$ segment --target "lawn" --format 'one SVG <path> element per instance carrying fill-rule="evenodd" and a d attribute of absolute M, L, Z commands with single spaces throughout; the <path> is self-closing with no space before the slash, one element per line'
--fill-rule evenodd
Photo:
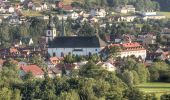
<path fill-rule="evenodd" d="M 158 14 L 163 15 L 164 15 L 168 18 L 170 18 L 170 12 L 158 12 Z"/>
<path fill-rule="evenodd" d="M 140 91 L 142 91 L 146 93 L 154 93 L 159 99 L 161 95 L 166 93 L 170 93 L 170 83 L 163 83 L 157 82 L 154 82 L 150 83 L 146 83 L 135 86 L 138 87 Z"/>
<path fill-rule="evenodd" d="M 22 13 L 23 15 L 32 17 L 37 16 L 41 16 L 42 15 L 41 12 L 35 11 L 33 11 L 29 10 L 31 11 L 25 10 L 23 10 Z"/>

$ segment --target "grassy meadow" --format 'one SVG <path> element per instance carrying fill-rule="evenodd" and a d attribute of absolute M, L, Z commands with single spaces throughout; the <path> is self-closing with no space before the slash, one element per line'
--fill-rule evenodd
<path fill-rule="evenodd" d="M 156 82 L 152 82 L 150 83 L 146 83 L 135 86 L 140 89 L 139 90 L 144 92 L 147 93 L 154 93 L 155 94 L 157 98 L 161 98 L 159 97 L 163 94 L 170 93 L 170 83 L 164 83 Z"/>

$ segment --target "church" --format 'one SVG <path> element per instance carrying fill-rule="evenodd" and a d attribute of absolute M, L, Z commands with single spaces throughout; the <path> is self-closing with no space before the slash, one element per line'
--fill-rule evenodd
<path fill-rule="evenodd" d="M 57 37 L 56 35 L 56 31 L 55 26 L 53 23 L 52 18 L 50 18 L 50 19 L 47 30 L 46 31 L 46 41 L 48 44 L 48 53 L 51 57 L 52 56 L 62 57 L 69 54 L 78 55 L 84 56 L 94 54 L 98 54 L 104 47 L 105 49 L 106 44 L 98 35 L 92 36 L 64 36 L 64 23 L 62 20 L 62 30 L 61 35 Z"/>

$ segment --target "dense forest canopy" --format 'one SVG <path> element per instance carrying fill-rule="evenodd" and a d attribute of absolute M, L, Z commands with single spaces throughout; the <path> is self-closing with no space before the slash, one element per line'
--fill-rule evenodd
<path fill-rule="evenodd" d="M 159 2 L 159 4 L 161 8 L 162 11 L 170 11 L 170 0 L 157 0 L 155 1 Z"/>

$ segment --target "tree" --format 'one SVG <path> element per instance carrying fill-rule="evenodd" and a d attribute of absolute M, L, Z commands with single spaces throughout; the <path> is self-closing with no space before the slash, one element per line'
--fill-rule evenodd
<path fill-rule="evenodd" d="M 150 80 L 153 81 L 158 81 L 159 77 L 159 71 L 154 67 L 149 67 L 150 76 Z"/>
<path fill-rule="evenodd" d="M 123 81 L 130 87 L 132 87 L 134 85 L 133 80 L 134 79 L 133 74 L 131 71 L 126 70 L 122 73 L 122 77 L 121 75 Z"/>
<path fill-rule="evenodd" d="M 163 94 L 162 96 L 161 94 L 161 99 L 159 100 L 169 100 L 170 98 L 170 94 Z"/>
<path fill-rule="evenodd" d="M 150 25 L 148 24 L 144 24 L 142 28 L 142 32 L 147 33 L 152 31 L 150 30 L 152 30 Z"/>
<path fill-rule="evenodd" d="M 62 100 L 80 100 L 79 95 L 75 90 L 71 90 L 67 92 L 63 92 L 59 95 L 61 96 L 57 99 Z"/>
<path fill-rule="evenodd" d="M 77 35 L 84 36 L 94 36 L 95 34 L 95 30 L 89 23 L 85 21 L 81 27 L 79 31 L 79 34 Z"/>
<path fill-rule="evenodd" d="M 33 78 L 33 76 L 32 72 L 29 71 L 24 77 L 24 80 L 29 80 Z"/>
<path fill-rule="evenodd" d="M 15 89 L 13 92 L 13 96 L 12 99 L 15 100 L 21 100 L 21 96 L 20 91 L 19 89 Z"/>
<path fill-rule="evenodd" d="M 146 100 L 144 98 L 146 97 L 144 95 L 142 91 L 141 93 L 138 89 L 134 88 L 131 88 L 125 91 L 125 98 L 129 100 Z"/>
<path fill-rule="evenodd" d="M 108 57 L 111 58 L 115 59 L 119 54 L 120 48 L 117 46 L 113 46 L 110 48 L 108 48 Z"/>
<path fill-rule="evenodd" d="M 9 89 L 5 87 L 1 89 L 0 92 L 0 99 L 3 100 L 11 100 L 12 96 L 12 91 Z"/>
<path fill-rule="evenodd" d="M 137 65 L 134 69 L 138 74 L 140 81 L 140 83 L 144 83 L 148 81 L 150 77 L 148 69 L 146 68 L 144 64 L 139 64 L 141 63 L 137 64 Z"/>

